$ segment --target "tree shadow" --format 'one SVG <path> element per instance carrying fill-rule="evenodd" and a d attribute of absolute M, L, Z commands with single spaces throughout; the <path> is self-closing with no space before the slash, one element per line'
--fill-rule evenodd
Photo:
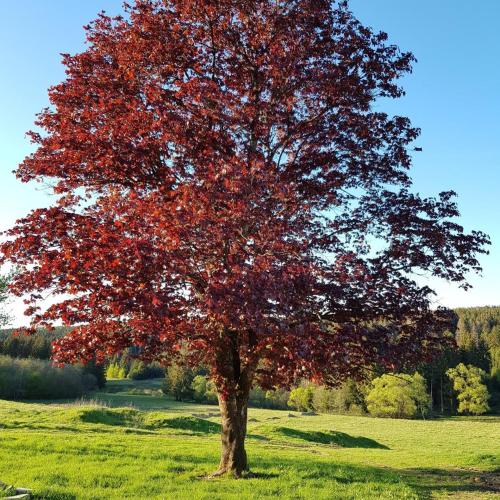
<path fill-rule="evenodd" d="M 387 450 L 390 448 L 372 439 L 360 436 L 354 436 L 338 431 L 323 432 L 319 431 L 306 431 L 284 427 L 277 427 L 273 432 L 280 434 L 284 437 L 298 439 L 309 442 L 336 446 L 344 448 L 362 448 L 383 449 Z"/>
<path fill-rule="evenodd" d="M 164 427 L 174 429 L 206 434 L 216 434 L 220 433 L 222 428 L 220 424 L 199 418 L 193 417 L 177 417 L 173 418 L 166 418 L 159 425 L 155 425 L 154 428 Z"/>
<path fill-rule="evenodd" d="M 439 469 L 425 468 L 399 469 L 341 462 L 333 462 L 329 460 L 309 458 L 305 462 L 298 459 L 280 459 L 278 465 L 275 460 L 271 460 L 267 458 L 257 460 L 252 470 L 258 478 L 259 471 L 271 472 L 274 467 L 278 466 L 285 472 L 293 469 L 295 475 L 304 481 L 332 481 L 344 485 L 354 485 L 377 484 L 389 487 L 403 484 L 413 491 L 419 499 L 426 500 L 439 496 L 458 496 L 462 493 L 478 497 L 485 494 L 500 494 L 500 469 L 488 472 L 481 472 L 464 469 Z"/>
<path fill-rule="evenodd" d="M 126 409 L 91 408 L 93 409 L 83 409 L 78 412 L 78 416 L 79 420 L 86 423 L 101 424 L 113 426 L 133 426 L 138 424 L 139 420 L 139 415 L 138 410 Z"/>
<path fill-rule="evenodd" d="M 45 490 L 36 494 L 32 494 L 30 498 L 34 500 L 78 500 L 76 495 L 64 492 L 52 491 Z"/>
<path fill-rule="evenodd" d="M 404 469 L 399 472 L 404 482 L 418 491 L 422 499 L 430 499 L 434 497 L 437 492 L 449 495 L 456 495 L 462 493 L 480 493 L 485 494 L 492 493 L 498 495 L 500 494 L 500 469 L 488 472 L 484 471 L 480 472 L 476 471 L 455 469 L 415 468 L 413 469 Z"/>

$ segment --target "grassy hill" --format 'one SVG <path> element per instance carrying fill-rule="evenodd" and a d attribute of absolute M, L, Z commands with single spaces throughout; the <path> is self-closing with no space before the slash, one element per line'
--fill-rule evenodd
<path fill-rule="evenodd" d="M 218 407 L 176 403 L 160 395 L 157 382 L 118 382 L 110 382 L 106 392 L 96 393 L 94 402 L 43 403 L 29 404 L 0 401 L 0 477 L 3 481 L 33 488 L 36 498 L 55 499 L 145 498 L 170 499 L 256 499 L 272 498 L 295 499 L 370 499 L 459 498 L 476 499 L 497 498 L 500 493 L 500 417 L 455 418 L 426 421 L 393 420 L 362 417 L 326 415 L 307 416 L 296 413 L 252 409 L 250 413 L 248 447 L 254 478 L 236 481 L 225 479 L 206 481 L 205 476 L 216 469 L 219 451 Z"/>

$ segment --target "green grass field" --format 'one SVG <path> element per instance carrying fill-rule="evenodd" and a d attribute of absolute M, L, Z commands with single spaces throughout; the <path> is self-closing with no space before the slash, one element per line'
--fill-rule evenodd
<path fill-rule="evenodd" d="M 60 403 L 44 402 L 31 404 L 0 401 L 0 479 L 7 483 L 32 488 L 36 499 L 102 499 L 106 498 L 163 499 L 352 499 L 372 499 L 457 498 L 476 499 L 500 498 L 500 417 L 457 418 L 428 421 L 395 420 L 331 415 L 303 416 L 297 413 L 254 409 L 250 411 L 247 447 L 254 477 L 235 481 L 230 479 L 205 480 L 206 476 L 217 468 L 219 449 L 218 407 L 176 403 L 160 395 L 158 382 L 133 383 L 125 381 L 108 383 L 107 391 L 95 394 L 95 402 Z"/>

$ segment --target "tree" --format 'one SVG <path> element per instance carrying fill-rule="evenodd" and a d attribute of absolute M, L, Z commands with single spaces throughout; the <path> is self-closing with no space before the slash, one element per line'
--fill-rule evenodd
<path fill-rule="evenodd" d="M 406 117 L 386 115 L 372 106 L 381 98 L 398 98 L 404 93 L 397 80 L 410 71 L 414 58 L 387 42 L 387 34 L 374 32 L 356 20 L 345 1 L 317 0 L 196 0 L 137 0 L 124 17 L 111 18 L 102 14 L 86 28 L 88 48 L 80 54 L 62 56 L 68 77 L 49 91 L 51 106 L 40 113 L 31 137 L 37 148 L 17 169 L 19 180 L 49 183 L 58 198 L 50 208 L 35 210 L 11 229 L 0 248 L 3 261 L 14 261 L 20 270 L 11 287 L 19 295 L 28 294 L 33 328 L 61 321 L 76 328 L 55 343 L 53 357 L 60 362 L 105 357 L 135 345 L 142 359 L 172 362 L 181 357 L 193 366 L 203 362 L 216 386 L 222 418 L 222 455 L 218 473 L 239 476 L 249 467 L 244 446 L 249 392 L 254 383 L 266 390 L 307 378 L 331 386 L 349 377 L 362 377 L 367 366 L 394 368 L 431 354 L 442 342 L 440 333 L 450 326 L 448 311 L 430 309 L 431 289 L 417 285 L 411 272 L 421 270 L 466 286 L 466 272 L 480 269 L 477 256 L 489 241 L 481 232 L 466 233 L 452 220 L 459 214 L 451 191 L 426 199 L 410 192 L 411 147 L 419 132 Z M 40 298 L 48 290 L 61 300 L 45 309 Z"/>
<path fill-rule="evenodd" d="M 486 374 L 483 370 L 472 365 L 465 365 L 461 362 L 456 368 L 452 368 L 447 371 L 447 375 L 453 383 L 453 387 L 457 394 L 457 398 L 459 402 L 458 413 L 466 413 L 476 415 L 481 415 L 489 410 L 488 400 L 489 396 L 487 388 L 482 382 Z"/>
<path fill-rule="evenodd" d="M 195 378 L 195 374 L 194 371 L 187 367 L 180 365 L 170 365 L 167 370 L 162 388 L 163 392 L 172 394 L 175 398 L 176 401 L 182 401 L 188 399 L 188 400 L 193 398 L 194 389 L 191 387 Z"/>
<path fill-rule="evenodd" d="M 368 410 L 372 415 L 380 417 L 405 418 L 412 418 L 419 414 L 424 417 L 428 413 L 431 408 L 431 399 L 426 390 L 425 380 L 418 372 L 412 376 L 407 374 L 385 374 L 378 378 L 372 380 L 372 389 L 368 394 L 366 398 L 367 406 Z"/>

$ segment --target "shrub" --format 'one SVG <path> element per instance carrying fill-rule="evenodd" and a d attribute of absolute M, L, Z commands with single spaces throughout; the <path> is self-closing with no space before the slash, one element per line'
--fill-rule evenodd
<path fill-rule="evenodd" d="M 15 359 L 5 356 L 0 356 L 0 398 L 7 399 L 59 399 L 79 397 L 86 392 L 95 389 L 97 385 L 97 377 L 85 372 L 81 366 L 67 366 L 60 368 L 52 366 L 48 361 L 27 359 Z"/>
<path fill-rule="evenodd" d="M 165 378 L 162 387 L 162 391 L 166 394 L 170 394 L 178 401 L 189 400 L 193 398 L 193 392 L 192 384 L 195 377 L 195 374 L 193 370 L 187 367 L 179 365 L 172 365 L 167 368 Z"/>
<path fill-rule="evenodd" d="M 274 390 L 268 390 L 265 394 L 266 408 L 277 409 L 287 409 L 288 405 L 288 400 L 290 395 L 289 391 L 282 389 L 276 389 Z"/>
<path fill-rule="evenodd" d="M 131 366 L 131 364 L 127 356 L 123 354 L 121 355 L 116 355 L 110 358 L 106 370 L 106 379 L 126 379 Z"/>
<path fill-rule="evenodd" d="M 218 401 L 216 390 L 214 383 L 210 380 L 208 380 L 206 376 L 202 375 L 196 375 L 193 380 L 191 386 L 192 392 L 192 396 L 195 401 L 199 403 L 203 403 L 216 404 Z"/>
<path fill-rule="evenodd" d="M 406 418 L 413 418 L 419 414 L 424 416 L 429 412 L 431 404 L 430 397 L 426 391 L 425 379 L 420 374 L 416 373 L 412 376 L 407 374 L 386 374 L 372 381 L 372 388 L 366 398 L 367 407 L 370 414 L 379 417 Z"/>
<path fill-rule="evenodd" d="M 130 366 L 130 368 L 127 375 L 127 378 L 135 380 L 138 380 L 142 378 L 142 373 L 144 372 L 145 366 L 143 362 L 138 360 L 133 360 Z"/>
<path fill-rule="evenodd" d="M 289 391 L 281 389 L 271 390 L 264 390 L 259 387 L 255 387 L 250 394 L 249 405 L 257 408 L 278 409 L 284 410 L 288 408 Z"/>
<path fill-rule="evenodd" d="M 487 388 L 483 381 L 486 375 L 484 371 L 476 366 L 460 364 L 455 368 L 451 368 L 446 372 L 448 376 L 453 383 L 453 387 L 457 394 L 457 398 L 459 402 L 458 412 L 463 413 L 477 415 L 483 414 L 489 410 L 488 400 L 489 396 Z"/>
<path fill-rule="evenodd" d="M 121 380 L 127 378 L 126 375 L 127 375 L 126 368 L 115 362 L 112 362 L 107 366 L 106 371 L 106 379 L 119 379 Z"/>
<path fill-rule="evenodd" d="M 364 386 L 357 383 L 353 380 L 348 380 L 338 387 L 333 389 L 322 386 L 314 388 L 313 405 L 315 411 L 323 413 L 346 413 L 359 415 L 365 413 L 364 392 L 363 394 Z"/>
<path fill-rule="evenodd" d="M 106 383 L 106 373 L 104 365 L 98 364 L 94 361 L 92 361 L 82 366 L 84 374 L 88 374 L 93 376 L 96 380 L 97 386 L 100 389 L 104 388 Z"/>
<path fill-rule="evenodd" d="M 109 381 L 109 379 L 114 379 L 118 378 L 117 375 L 117 373 L 118 367 L 116 363 L 109 363 L 106 369 L 106 377 Z"/>
<path fill-rule="evenodd" d="M 305 412 L 314 410 L 313 400 L 314 396 L 314 390 L 312 385 L 306 385 L 295 388 L 291 392 L 288 401 L 288 406 L 297 410 Z"/>

